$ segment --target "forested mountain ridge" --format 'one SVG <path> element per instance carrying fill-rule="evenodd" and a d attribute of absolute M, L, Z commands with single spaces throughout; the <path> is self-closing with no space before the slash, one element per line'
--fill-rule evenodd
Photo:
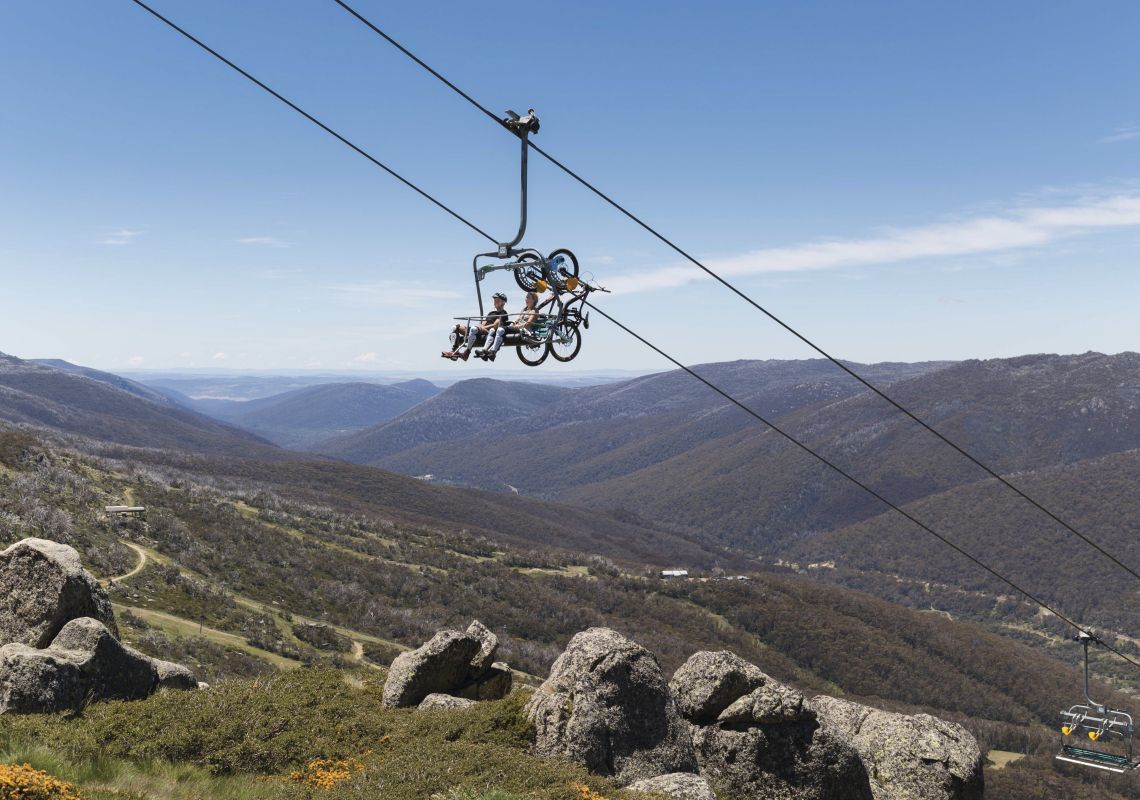
<path fill-rule="evenodd" d="M 131 573 L 139 548 L 150 555 L 139 572 L 117 582 L 112 595 L 141 645 L 183 652 L 197 623 L 289 660 L 319 656 L 284 633 L 282 613 L 330 622 L 389 657 L 398 647 L 418 644 L 440 627 L 461 625 L 476 616 L 502 634 L 505 659 L 530 673 L 543 674 L 571 634 L 596 624 L 626 631 L 657 653 L 669 672 L 696 649 L 732 649 L 774 675 L 811 689 L 877 698 L 888 705 L 931 708 L 967 717 L 994 742 L 1010 743 L 1023 736 L 1026 718 L 1046 724 L 1077 686 L 1073 668 L 1043 652 L 935 614 L 905 609 L 862 593 L 779 572 L 751 572 L 749 580 L 663 581 L 652 572 L 617 567 L 593 556 L 499 540 L 399 515 L 399 509 L 362 501 L 348 513 L 258 479 L 217 478 L 213 464 L 148 464 L 73 439 L 70 446 L 0 431 L 0 546 L 34 532 L 75 546 L 101 575 Z M 101 512 L 103 504 L 125 500 L 147 506 L 147 521 L 107 520 Z M 239 662 L 199 649 L 204 666 L 213 671 L 242 670 Z M 1062 645 L 1056 654 L 1069 662 L 1074 654 Z"/>
<path fill-rule="evenodd" d="M 1041 468 L 1140 447 L 1140 355 L 1037 356 L 961 363 L 890 385 L 890 394 L 942 433 L 1002 473 Z M 773 553 L 789 543 L 881 513 L 881 504 L 822 464 L 757 423 L 630 475 L 567 489 L 559 497 L 627 508 L 648 518 L 670 519 L 737 546 Z M 797 410 L 778 419 L 781 426 L 896 503 L 904 503 L 987 477 L 984 472 L 879 398 L 865 392 L 816 407 Z"/>
<path fill-rule="evenodd" d="M 753 419 L 684 373 L 674 370 L 607 385 L 549 393 L 535 398 L 534 408 L 515 409 L 508 398 L 526 395 L 518 384 L 499 384 L 500 395 L 508 400 L 491 413 L 479 412 L 467 425 L 447 425 L 447 415 L 471 405 L 464 398 L 475 382 L 461 382 L 430 401 L 378 428 L 317 447 L 319 452 L 410 474 L 432 474 L 443 479 L 492 489 L 507 484 L 538 496 L 554 496 L 575 486 L 629 474 L 751 425 Z M 860 385 L 823 360 L 804 361 L 745 361 L 700 365 L 694 369 L 765 415 L 777 416 L 856 393 Z M 558 468 L 558 481 L 551 481 L 543 470 L 532 469 L 529 461 L 509 461 L 478 468 L 479 456 L 491 447 L 525 451 Z M 945 366 L 944 363 L 859 365 L 873 380 L 885 383 Z"/>
<path fill-rule="evenodd" d="M 67 364 L 65 368 L 56 368 L 0 353 L 0 420 L 47 427 L 57 430 L 135 446 L 183 449 L 206 453 L 256 455 L 268 459 L 293 457 L 288 451 L 281 450 L 255 435 L 177 406 L 161 396 L 150 397 L 150 390 L 112 375 Z"/>
<path fill-rule="evenodd" d="M 387 456 L 408 449 L 431 443 L 440 443 L 446 447 L 452 442 L 499 426 L 503 421 L 529 417 L 533 415 L 543 416 L 568 394 L 577 391 L 554 386 L 480 378 L 457 383 L 392 420 L 364 430 L 315 444 L 314 451 L 358 463 L 365 463 L 375 466 Z M 473 470 L 490 452 L 510 450 L 492 438 L 485 442 L 483 451 L 457 454 L 457 458 L 470 458 Z M 500 482 L 490 488 L 503 489 L 507 483 Z M 404 474 L 421 474 L 411 471 Z"/>
<path fill-rule="evenodd" d="M 183 403 L 200 412 L 266 438 L 280 446 L 304 450 L 319 441 L 356 432 L 395 417 L 438 393 L 439 388 L 427 381 L 416 380 L 388 385 L 358 382 L 341 382 L 301 388 L 268 397 L 245 401 L 184 399 Z"/>

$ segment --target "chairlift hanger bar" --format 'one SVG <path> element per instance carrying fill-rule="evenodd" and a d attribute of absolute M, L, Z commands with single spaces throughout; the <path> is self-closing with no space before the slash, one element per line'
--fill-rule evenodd
<path fill-rule="evenodd" d="M 980 560 L 929 527 L 892 502 L 858 480 L 796 438 L 778 427 L 716 385 L 679 361 L 598 307 L 594 302 L 585 303 L 618 327 L 785 438 L 876 498 L 1014 589 L 1080 632 L 1092 636 L 1089 632 Z M 292 103 L 151 8 L 140 0 L 131 0 L 137 5 L 280 100 L 336 138 L 391 174 L 455 218 L 493 242 L 494 238 L 479 229 L 463 217 L 392 170 L 336 132 Z M 1140 670 L 1140 663 L 1102 641 L 1104 647 Z"/>
<path fill-rule="evenodd" d="M 934 436 L 1052 520 L 1093 548 L 1103 556 L 1140 581 L 1140 574 L 1076 528 L 1012 483 L 1002 475 L 918 416 L 891 396 L 771 311 L 759 303 L 734 284 L 713 270 L 537 145 L 528 140 L 527 145 L 565 173 L 760 312 Z M 438 72 L 349 5 L 343 0 L 332 0 L 358 20 L 498 124 L 505 124 L 487 108 Z"/>

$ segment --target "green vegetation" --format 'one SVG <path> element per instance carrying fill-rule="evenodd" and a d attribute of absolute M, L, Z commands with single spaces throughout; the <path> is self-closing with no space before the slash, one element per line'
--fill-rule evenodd
<path fill-rule="evenodd" d="M 534 757 L 528 753 L 531 730 L 520 712 L 528 694 L 520 693 L 461 712 L 392 710 L 382 707 L 380 676 L 365 672 L 348 681 L 338 671 L 305 669 L 252 681 L 231 681 L 201 693 L 163 693 L 141 702 L 95 704 L 80 717 L 0 717 L 0 760 L 27 762 L 77 786 L 85 797 L 180 798 L 368 798 L 419 800 L 436 796 L 488 800 L 515 797 L 544 800 L 577 800 L 582 784 L 613 800 L 631 796 L 565 762 Z"/>
<path fill-rule="evenodd" d="M 959 614 L 958 601 L 1022 642 L 935 614 L 919 612 L 783 570 L 751 571 L 749 581 L 661 581 L 631 554 L 637 546 L 653 549 L 666 539 L 633 540 L 621 562 L 544 547 L 568 528 L 534 524 L 535 517 L 503 515 L 507 525 L 532 520 L 506 538 L 484 528 L 464 530 L 431 517 L 394 510 L 408 491 L 414 505 L 441 491 L 353 466 L 311 464 L 272 465 L 0 433 L 0 545 L 34 533 L 72 544 L 97 575 L 126 576 L 111 589 L 125 639 L 147 653 L 187 663 L 216 688 L 195 697 L 227 696 L 231 686 L 292 687 L 273 682 L 316 673 L 298 668 L 304 663 L 336 666 L 373 689 L 381 671 L 360 665 L 386 665 L 401 647 L 416 646 L 441 627 L 464 626 L 476 616 L 501 634 L 501 657 L 525 672 L 543 676 L 572 633 L 594 625 L 613 626 L 652 649 L 668 674 L 697 649 L 731 649 L 775 676 L 811 692 L 837 693 L 897 711 L 928 711 L 963 723 L 989 748 L 1047 755 L 1055 745 L 1054 716 L 1079 690 L 1079 673 L 1053 657 L 1052 623 L 983 591 L 891 580 L 917 602 L 924 597 Z M 157 733 L 165 698 L 114 715 L 98 706 L 68 727 L 17 730 L 4 723 L 13 747 L 43 746 L 81 770 L 93 758 L 79 740 L 121 742 L 108 750 L 125 781 L 166 781 L 185 765 L 200 771 L 186 781 L 214 780 L 220 765 L 239 793 L 263 789 L 249 770 L 281 778 L 317 759 L 360 759 L 365 767 L 335 790 L 346 796 L 388 795 L 380 758 L 313 738 L 321 747 L 289 746 L 289 729 L 219 739 L 226 726 L 185 737 Z M 565 784 L 538 795 L 482 772 L 460 772 L 452 784 L 437 776 L 429 793 L 506 791 L 527 796 L 567 797 Z M 635 519 L 615 520 L 609 532 L 583 521 L 574 536 L 598 536 L 615 553 L 642 530 Z M 321 649 L 297 634 L 320 622 L 352 644 L 349 653 Z M 102 505 L 127 500 L 148 506 L 147 521 L 103 519 Z M 246 704 L 269 721 L 280 712 L 251 697 Z M 367 736 L 385 736 L 368 720 L 360 723 Z M 487 505 L 475 511 L 484 515 L 512 507 Z M 1029 758 L 1002 771 L 1033 769 Z M 1068 775 L 1061 780 L 1083 787 L 1086 777 Z M 459 739 L 456 756 L 476 743 Z M 232 680 L 260 675 L 260 685 Z"/>

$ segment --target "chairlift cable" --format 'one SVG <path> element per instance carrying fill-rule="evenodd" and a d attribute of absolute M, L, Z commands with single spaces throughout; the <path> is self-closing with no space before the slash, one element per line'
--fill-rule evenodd
<path fill-rule="evenodd" d="M 152 8 L 141 0 L 131 0 L 136 4 L 177 32 L 243 76 L 374 164 L 429 201 L 493 243 L 497 241 L 492 236 L 444 204 L 348 139 L 228 59 Z"/>
<path fill-rule="evenodd" d="M 1139 669 L 1140 664 L 1082 627 L 1071 619 L 915 517 L 845 470 L 758 413 L 709 380 L 705 378 L 601 309 L 596 304 L 586 301 L 587 305 L 609 321 L 741 409 L 869 494 L 969 560 L 1078 631 L 1094 639 L 1108 650 Z M 297 106 L 152 9 L 141 0 L 131 0 L 160 20 L 247 78 L 392 175 L 456 219 L 483 235 L 491 241 L 495 240 L 454 211 Z"/>
<path fill-rule="evenodd" d="M 731 282 L 713 270 L 536 144 L 531 139 L 529 147 L 681 256 L 696 266 L 757 310 L 901 412 L 1052 520 L 1079 538 L 1109 560 L 1139 580 L 1140 574 L 1093 540 L 1005 478 L 995 470 L 919 417 L 898 401 L 774 313 L 763 306 Z M 493 113 L 342 0 L 332 0 L 338 5 L 399 50 L 498 124 L 503 122 Z"/>

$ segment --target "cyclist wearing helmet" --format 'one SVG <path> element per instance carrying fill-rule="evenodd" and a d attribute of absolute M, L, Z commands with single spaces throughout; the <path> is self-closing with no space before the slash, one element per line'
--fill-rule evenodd
<path fill-rule="evenodd" d="M 509 317 L 505 307 L 507 296 L 501 292 L 493 294 L 494 309 L 477 325 L 473 323 L 469 325 L 457 324 L 451 333 L 452 350 L 440 353 L 442 357 L 455 361 L 461 359 L 466 362 L 481 333 L 486 337 L 492 336 L 495 331 L 505 326 Z"/>

